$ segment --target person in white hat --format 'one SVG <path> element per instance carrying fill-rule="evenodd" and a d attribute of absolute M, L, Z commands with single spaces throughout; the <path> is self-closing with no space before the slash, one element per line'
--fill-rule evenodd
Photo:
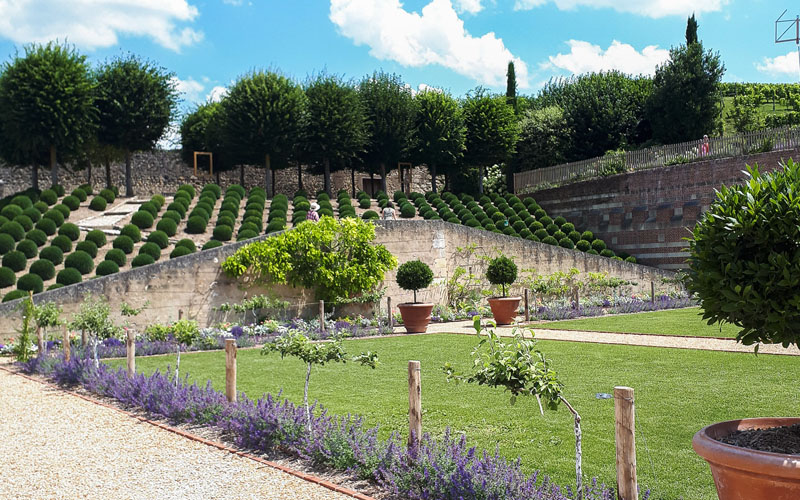
<path fill-rule="evenodd" d="M 321 207 L 316 202 L 312 202 L 309 210 L 307 213 L 307 220 L 315 222 L 319 222 L 319 216 L 318 211 Z"/>

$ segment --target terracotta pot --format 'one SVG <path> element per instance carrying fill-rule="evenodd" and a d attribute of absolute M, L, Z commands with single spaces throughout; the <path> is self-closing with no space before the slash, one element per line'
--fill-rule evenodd
<path fill-rule="evenodd" d="M 496 297 L 487 299 L 493 314 L 496 325 L 508 325 L 513 323 L 516 316 L 521 297 Z"/>
<path fill-rule="evenodd" d="M 715 439 L 738 430 L 770 428 L 800 423 L 800 418 L 752 418 L 718 423 L 705 427 L 696 433 L 692 442 L 694 450 L 709 463 L 720 500 L 795 500 L 800 498 L 800 455 L 792 455 L 759 451 L 730 445 L 720 442 Z"/>
<path fill-rule="evenodd" d="M 398 305 L 403 321 L 407 333 L 424 333 L 427 329 L 427 327 L 431 320 L 431 312 L 434 305 L 430 303 L 403 303 Z"/>

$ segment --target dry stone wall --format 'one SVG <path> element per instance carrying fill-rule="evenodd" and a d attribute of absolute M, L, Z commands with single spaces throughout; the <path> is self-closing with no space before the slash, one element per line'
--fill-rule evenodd
<path fill-rule="evenodd" d="M 492 257 L 501 252 L 513 258 L 521 269 L 535 268 L 541 275 L 575 267 L 582 272 L 605 272 L 610 275 L 636 282 L 638 290 L 649 291 L 650 282 L 673 276 L 669 272 L 512 237 L 439 221 L 379 221 L 376 227 L 376 243 L 384 244 L 400 263 L 418 258 L 430 265 L 434 273 L 434 281 L 431 287 L 417 293 L 420 300 L 442 303 L 446 301 L 446 284 L 458 265 L 482 277 L 486 263 L 485 257 Z M 149 306 L 130 323 L 139 328 L 155 322 L 164 323 L 178 319 L 179 312 L 205 326 L 222 320 L 222 315 L 214 309 L 225 303 L 236 303 L 246 297 L 270 291 L 257 287 L 248 288 L 224 275 L 219 264 L 247 242 L 239 242 L 50 291 L 34 296 L 37 303 L 52 301 L 62 306 L 67 318 L 77 311 L 88 294 L 105 296 L 113 305 L 112 309 L 118 314 L 119 304 L 124 301 L 137 308 L 149 300 Z M 293 303 L 291 314 L 310 315 L 316 310 L 313 298 L 307 291 L 281 286 L 271 292 Z M 16 302 L 0 304 L 0 339 L 13 336 L 20 323 Z M 398 288 L 395 279 L 395 271 L 390 271 L 385 278 L 386 296 L 392 297 L 394 304 L 412 301 L 412 293 Z M 124 319 L 116 315 L 115 320 L 121 324 Z"/>

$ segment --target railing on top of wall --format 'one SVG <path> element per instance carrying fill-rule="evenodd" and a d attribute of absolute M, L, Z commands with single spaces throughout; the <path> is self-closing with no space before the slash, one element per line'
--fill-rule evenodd
<path fill-rule="evenodd" d="M 761 152 L 790 149 L 800 146 L 800 127 L 787 127 L 710 138 L 708 154 L 703 154 L 701 147 L 702 140 L 698 140 L 661 146 L 598 157 L 514 174 L 514 191 L 518 194 L 528 193 L 541 189 L 619 173 L 636 171 L 709 159 L 731 157 Z"/>

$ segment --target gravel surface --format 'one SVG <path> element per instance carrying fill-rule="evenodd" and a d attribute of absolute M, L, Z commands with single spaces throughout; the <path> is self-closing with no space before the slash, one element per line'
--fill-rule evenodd
<path fill-rule="evenodd" d="M 136 420 L 117 411 L 100 406 L 46 386 L 0 370 L 0 499 L 86 498 L 95 499 L 183 499 L 249 498 L 270 499 L 345 499 L 350 498 L 267 466 L 185 438 Z"/>

